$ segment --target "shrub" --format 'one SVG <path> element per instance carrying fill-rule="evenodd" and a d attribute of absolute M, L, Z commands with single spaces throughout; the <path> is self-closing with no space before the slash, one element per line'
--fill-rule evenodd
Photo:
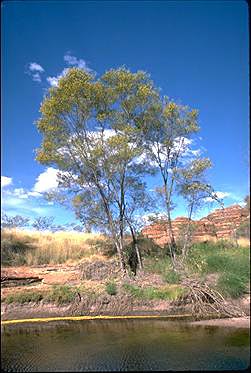
<path fill-rule="evenodd" d="M 72 302 L 76 296 L 77 292 L 77 288 L 73 288 L 67 285 L 54 285 L 52 289 L 45 297 L 45 301 L 55 303 L 59 305 Z"/>
<path fill-rule="evenodd" d="M 117 287 L 115 283 L 113 282 L 109 282 L 107 283 L 106 284 L 106 292 L 110 295 L 116 295 L 117 293 Z"/>
<path fill-rule="evenodd" d="M 163 256 L 164 254 L 164 250 L 151 239 L 143 236 L 139 236 L 137 240 L 137 243 L 142 257 L 155 256 Z"/>
<path fill-rule="evenodd" d="M 226 296 L 231 296 L 229 297 L 237 298 L 245 293 L 246 289 L 246 284 L 242 277 L 237 275 L 238 274 L 230 273 L 223 273 L 219 278 L 217 285 L 218 289 Z"/>
<path fill-rule="evenodd" d="M 164 281 L 170 284 L 178 284 L 180 282 L 180 278 L 181 278 L 180 274 L 171 269 L 172 270 L 169 270 L 162 276 Z"/>
<path fill-rule="evenodd" d="M 177 299 L 177 297 L 184 293 L 184 289 L 182 287 L 178 287 L 178 286 L 158 288 L 154 287 L 149 287 L 141 288 L 137 286 L 128 284 L 123 284 L 123 288 L 133 296 L 140 299 L 152 300 L 156 299 L 157 300 L 173 300 Z"/>
<path fill-rule="evenodd" d="M 145 269 L 147 272 L 160 274 L 161 275 L 165 275 L 168 271 L 172 269 L 171 263 L 171 259 L 168 257 L 160 258 L 156 257 L 158 258 L 149 258 L 146 260 L 145 261 Z"/>
<path fill-rule="evenodd" d="M 23 291 L 21 292 L 13 293 L 6 296 L 4 300 L 7 304 L 14 303 L 18 303 L 22 304 L 30 302 L 34 302 L 37 303 L 43 299 L 43 292 L 37 291 Z"/>

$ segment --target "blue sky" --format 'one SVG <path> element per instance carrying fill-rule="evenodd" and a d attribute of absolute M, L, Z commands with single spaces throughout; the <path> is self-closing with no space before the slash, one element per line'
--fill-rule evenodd
<path fill-rule="evenodd" d="M 248 7 L 245 1 L 48 1 L 4 1 L 2 5 L 2 73 L 2 209 L 11 215 L 21 214 L 32 218 L 43 215 L 54 216 L 58 224 L 73 221 L 74 214 L 44 200 L 39 193 L 55 185 L 55 173 L 36 162 L 34 150 L 40 146 L 41 138 L 34 123 L 39 117 L 39 108 L 45 92 L 66 67 L 77 66 L 93 69 L 99 77 L 108 69 L 126 65 L 133 73 L 139 69 L 147 71 L 163 94 L 179 102 L 199 109 L 200 137 L 196 144 L 197 148 L 203 149 L 204 155 L 210 157 L 214 166 L 207 177 L 217 192 L 221 193 L 226 205 L 240 202 L 249 191 L 249 96 L 248 73 Z M 184 215 L 185 211 L 182 202 L 178 205 L 172 216 Z M 208 213 L 211 207 L 207 206 L 200 214 Z M 151 183 L 157 185 L 160 180 L 156 179 Z"/>

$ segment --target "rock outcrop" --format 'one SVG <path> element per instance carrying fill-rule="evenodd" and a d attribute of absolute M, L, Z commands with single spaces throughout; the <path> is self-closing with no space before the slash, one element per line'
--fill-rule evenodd
<path fill-rule="evenodd" d="M 233 237 L 236 230 L 242 222 L 246 220 L 249 214 L 248 210 L 238 205 L 234 205 L 223 209 L 217 209 L 205 217 L 197 221 L 192 221 L 193 229 L 192 237 L 194 242 L 201 242 L 210 240 L 225 239 L 229 239 Z M 147 237 L 151 238 L 157 245 L 163 246 L 170 241 L 167 225 L 166 221 L 162 221 L 148 225 L 142 229 L 142 234 Z M 178 217 L 172 221 L 173 232 L 176 240 L 179 238 L 183 227 L 187 225 L 188 219 L 184 217 Z"/>

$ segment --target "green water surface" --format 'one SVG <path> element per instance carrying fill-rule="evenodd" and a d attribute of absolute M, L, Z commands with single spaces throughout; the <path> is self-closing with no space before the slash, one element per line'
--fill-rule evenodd
<path fill-rule="evenodd" d="M 40 324 L 7 325 L 2 327 L 2 369 L 7 372 L 58 372 L 125 371 L 208 370 L 240 370 L 249 368 L 249 329 L 241 329 L 210 326 L 193 326 L 183 321 L 149 320 L 86 320 L 84 321 L 66 321 L 54 323 Z"/>

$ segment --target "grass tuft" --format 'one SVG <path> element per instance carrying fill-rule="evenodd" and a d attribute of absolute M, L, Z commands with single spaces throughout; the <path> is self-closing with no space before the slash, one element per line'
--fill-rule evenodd
<path fill-rule="evenodd" d="M 37 303 L 42 300 L 44 295 L 43 292 L 37 291 L 23 291 L 21 292 L 20 292 L 9 294 L 5 297 L 4 301 L 8 304 L 14 303 L 25 304 L 23 303 L 33 302 Z"/>
<path fill-rule="evenodd" d="M 59 305 L 70 303 L 75 299 L 77 293 L 77 289 L 73 287 L 71 287 L 67 285 L 55 285 L 47 294 L 44 299 L 46 302 L 50 302 L 55 303 Z"/>
<path fill-rule="evenodd" d="M 107 283 L 106 284 L 106 292 L 110 295 L 116 295 L 117 293 L 117 287 L 115 283 L 113 282 L 109 282 Z"/>
<path fill-rule="evenodd" d="M 173 300 L 177 299 L 180 295 L 184 293 L 184 289 L 182 287 L 176 286 L 167 286 L 160 288 L 153 287 L 149 287 L 141 288 L 137 286 L 129 284 L 124 284 L 123 287 L 125 291 L 129 293 L 136 298 L 148 300 Z"/>

